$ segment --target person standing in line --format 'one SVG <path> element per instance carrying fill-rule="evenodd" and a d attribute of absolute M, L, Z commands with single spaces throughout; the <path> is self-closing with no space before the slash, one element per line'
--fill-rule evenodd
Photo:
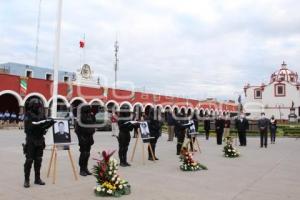
<path fill-rule="evenodd" d="M 19 129 L 23 129 L 24 127 L 24 114 L 20 113 L 19 112 L 18 119 L 18 127 Z"/>
<path fill-rule="evenodd" d="M 224 123 L 224 138 L 228 137 L 229 135 L 230 137 L 230 129 L 231 121 L 229 116 L 227 115 L 226 115 Z"/>
<path fill-rule="evenodd" d="M 246 119 L 244 114 L 242 113 L 238 119 L 236 119 L 235 127 L 237 130 L 238 135 L 239 139 L 240 146 L 246 146 L 247 144 L 246 134 L 246 130 L 250 129 L 249 128 L 249 124 L 247 119 Z"/>
<path fill-rule="evenodd" d="M 78 138 L 80 155 L 79 158 L 80 175 L 83 176 L 92 175 L 92 174 L 88 169 L 88 162 L 90 155 L 91 147 L 94 143 L 93 134 L 94 136 L 95 130 L 96 131 L 94 126 L 96 122 L 95 115 L 92 114 L 92 110 L 90 105 L 86 104 L 81 104 L 78 108 L 77 115 L 77 119 L 75 123 L 75 132 Z"/>
<path fill-rule="evenodd" d="M 15 124 L 17 120 L 17 116 L 15 112 L 12 112 L 10 120 L 10 123 Z"/>
<path fill-rule="evenodd" d="M 10 120 L 10 115 L 11 115 L 7 109 L 6 112 L 4 114 L 4 124 L 7 125 L 9 124 Z"/>
<path fill-rule="evenodd" d="M 2 125 L 4 120 L 4 114 L 1 110 L 0 112 L 0 125 Z"/>
<path fill-rule="evenodd" d="M 258 121 L 258 126 L 260 133 L 260 146 L 262 149 L 264 145 L 265 148 L 267 148 L 268 134 L 268 127 L 270 122 L 269 121 L 265 116 L 265 113 L 261 113 L 261 117 Z"/>
<path fill-rule="evenodd" d="M 215 129 L 216 133 L 217 145 L 222 145 L 222 140 L 224 131 L 225 121 L 220 115 L 218 115 L 216 120 L 215 121 Z"/>
<path fill-rule="evenodd" d="M 209 139 L 210 125 L 210 119 L 208 115 L 206 115 L 205 118 L 204 123 L 204 127 L 206 138 L 207 141 Z"/>
<path fill-rule="evenodd" d="M 46 119 L 45 114 L 45 110 L 43 104 L 37 99 L 33 98 L 28 102 L 28 107 L 25 111 L 25 122 L 24 120 L 26 137 L 25 140 L 25 144 L 23 144 L 23 152 L 26 158 L 24 165 L 24 187 L 29 189 L 30 185 L 30 174 L 32 165 L 34 166 L 35 178 L 34 184 L 38 185 L 45 185 L 40 176 L 40 172 L 42 164 L 43 153 L 45 146 L 45 140 L 44 136 L 46 133 L 48 128 L 49 128 L 56 122 L 52 119 Z"/>
<path fill-rule="evenodd" d="M 139 123 L 134 121 L 130 121 L 132 120 L 132 114 L 131 114 L 129 106 L 125 105 L 123 105 L 120 110 L 118 122 L 119 131 L 119 135 L 117 137 L 119 145 L 119 149 L 118 154 L 119 152 L 120 166 L 122 167 L 126 167 L 131 166 L 127 161 L 127 154 L 129 145 L 131 138 L 130 133 L 135 127 L 139 127 Z"/>
<path fill-rule="evenodd" d="M 166 141 L 173 141 L 174 137 L 174 130 L 175 120 L 173 114 L 171 110 L 168 110 L 167 113 L 167 119 L 168 135 L 168 140 Z"/>
<path fill-rule="evenodd" d="M 275 115 L 273 115 L 270 120 L 270 128 L 271 140 L 271 144 L 275 144 L 276 135 L 277 125 L 277 121 L 274 116 Z"/>
<path fill-rule="evenodd" d="M 159 160 L 156 156 L 156 146 L 158 138 L 161 136 L 161 132 L 162 124 L 161 117 L 160 113 L 158 109 L 151 109 L 149 115 L 149 125 L 150 137 L 154 137 L 150 140 L 150 144 L 153 151 L 154 157 L 154 159 L 152 158 L 150 148 L 148 148 L 148 160 L 154 161 L 155 160 Z"/>

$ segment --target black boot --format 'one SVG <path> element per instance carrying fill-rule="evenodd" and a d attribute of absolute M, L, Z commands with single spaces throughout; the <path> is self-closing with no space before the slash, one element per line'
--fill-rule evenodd
<path fill-rule="evenodd" d="M 79 161 L 80 173 L 78 173 L 82 176 L 87 176 L 86 171 L 85 173 L 84 162 L 84 152 L 81 152 L 79 157 Z"/>
<path fill-rule="evenodd" d="M 124 159 L 124 164 L 127 166 L 131 166 L 127 161 L 127 153 L 124 153 L 123 157 Z"/>
<path fill-rule="evenodd" d="M 42 158 L 40 157 L 39 157 L 35 159 L 34 163 L 35 177 L 35 181 L 34 183 L 38 185 L 45 185 L 45 182 L 42 181 L 40 177 L 40 171 L 42 162 Z"/>
<path fill-rule="evenodd" d="M 92 174 L 88 169 L 88 159 L 89 161 L 90 153 L 88 152 L 85 153 L 85 158 L 84 162 L 85 166 L 85 171 L 87 175 L 92 175 Z"/>
<path fill-rule="evenodd" d="M 126 167 L 126 162 L 125 164 L 124 159 L 123 152 L 119 151 L 119 155 L 120 165 L 122 167 Z"/>
<path fill-rule="evenodd" d="M 30 174 L 31 168 L 33 161 L 32 159 L 26 159 L 24 166 L 24 174 L 25 178 L 24 185 L 25 188 L 29 188 L 30 186 Z"/>
<path fill-rule="evenodd" d="M 182 147 L 181 144 L 177 144 L 177 151 L 176 155 L 180 155 L 181 147 Z"/>

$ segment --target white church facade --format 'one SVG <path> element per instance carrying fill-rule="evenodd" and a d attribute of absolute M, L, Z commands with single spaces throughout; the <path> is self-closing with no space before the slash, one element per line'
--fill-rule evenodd
<path fill-rule="evenodd" d="M 291 108 L 293 107 L 295 111 L 294 117 L 299 117 L 300 113 L 300 84 L 298 81 L 298 74 L 288 69 L 287 65 L 283 62 L 280 69 L 271 75 L 270 80 L 268 84 L 264 84 L 254 86 L 247 84 L 244 88 L 245 101 L 243 105 L 244 112 L 250 113 L 249 118 L 254 119 L 259 119 L 261 112 L 265 112 L 266 117 L 270 117 L 274 115 L 276 119 L 287 120 L 291 117 Z"/>

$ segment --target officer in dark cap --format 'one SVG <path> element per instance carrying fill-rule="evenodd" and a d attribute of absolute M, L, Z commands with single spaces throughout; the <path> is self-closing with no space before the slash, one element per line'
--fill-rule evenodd
<path fill-rule="evenodd" d="M 26 138 L 26 142 L 23 146 L 23 150 L 26 157 L 26 160 L 24 166 L 24 172 L 25 176 L 24 187 L 26 188 L 30 187 L 30 173 L 32 164 L 34 163 L 35 179 L 34 183 L 38 185 L 45 185 L 45 183 L 41 180 L 40 175 L 41 164 L 42 164 L 43 151 L 45 147 L 45 143 L 44 134 L 46 134 L 48 128 L 49 128 L 55 123 L 53 119 L 46 119 L 44 109 L 42 102 L 38 99 L 34 99 L 36 98 L 30 100 L 27 108 L 25 108 L 25 119 L 24 121 Z"/>
<path fill-rule="evenodd" d="M 174 132 L 175 130 L 175 135 L 177 138 L 177 149 L 176 154 L 179 155 L 185 138 L 186 133 L 186 129 L 193 125 L 194 124 L 189 123 L 185 113 L 183 112 L 179 113 L 178 113 L 175 118 L 175 127 Z"/>
<path fill-rule="evenodd" d="M 127 153 L 129 144 L 131 139 L 130 132 L 131 131 L 136 127 L 138 127 L 138 123 L 135 123 L 131 121 L 132 119 L 132 117 L 129 106 L 128 105 L 124 105 L 120 108 L 119 121 L 118 119 L 119 133 L 118 137 L 119 147 L 119 152 L 120 166 L 125 167 L 130 166 L 130 165 L 127 161 Z"/>
<path fill-rule="evenodd" d="M 154 159 L 151 154 L 150 148 L 148 148 L 148 160 L 154 161 L 159 159 L 156 157 L 156 153 L 155 148 L 156 150 L 156 144 L 158 139 L 161 135 L 162 122 L 161 119 L 161 114 L 158 109 L 154 109 L 152 107 L 149 113 L 149 117 L 148 121 L 149 127 L 150 137 L 152 137 L 151 141 L 150 139 L 150 144 L 153 151 L 154 157 Z"/>
<path fill-rule="evenodd" d="M 76 132 L 78 138 L 80 155 L 79 157 L 80 175 L 83 176 L 92 175 L 92 174 L 88 169 L 88 159 L 89 161 L 91 147 L 94 143 L 94 141 L 93 136 L 95 132 L 95 125 L 96 121 L 95 117 L 92 113 L 92 110 L 90 105 L 86 104 L 82 104 L 78 107 L 77 114 L 77 120 L 75 123 L 75 134 Z"/>

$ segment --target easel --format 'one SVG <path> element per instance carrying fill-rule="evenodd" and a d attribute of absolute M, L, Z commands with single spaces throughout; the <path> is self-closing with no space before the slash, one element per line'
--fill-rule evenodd
<path fill-rule="evenodd" d="M 71 152 L 70 147 L 70 143 L 66 144 L 58 144 L 60 145 L 54 144 L 51 151 L 51 155 L 48 168 L 47 177 L 48 178 L 50 177 L 51 169 L 53 164 L 53 173 L 52 171 L 53 178 L 52 182 L 54 185 L 56 181 L 56 177 L 57 161 L 57 151 L 58 151 L 57 147 L 69 146 L 68 147 L 67 152 L 68 150 L 68 156 L 71 163 L 73 174 L 76 181 L 78 180 L 78 178 L 74 162 Z"/>
<path fill-rule="evenodd" d="M 190 137 L 191 138 L 187 137 L 186 137 L 188 140 L 188 144 L 191 144 L 191 151 L 194 152 L 194 142 L 196 142 L 197 146 L 199 152 L 201 153 L 200 145 L 198 139 L 197 140 L 197 135 L 200 135 L 196 132 L 194 133 L 189 133 Z"/>
<path fill-rule="evenodd" d="M 143 165 L 145 165 L 145 147 L 144 143 L 145 144 L 141 136 L 140 128 L 138 128 L 138 132 L 136 140 L 134 146 L 133 151 L 131 157 L 131 162 L 133 162 L 134 157 L 138 141 L 141 139 L 142 147 L 142 155 Z M 150 137 L 146 139 L 149 139 L 148 145 L 147 145 L 150 150 L 151 156 L 152 156 L 152 160 L 155 161 L 155 158 L 153 150 L 150 144 L 150 140 L 154 138 L 155 137 Z"/>

